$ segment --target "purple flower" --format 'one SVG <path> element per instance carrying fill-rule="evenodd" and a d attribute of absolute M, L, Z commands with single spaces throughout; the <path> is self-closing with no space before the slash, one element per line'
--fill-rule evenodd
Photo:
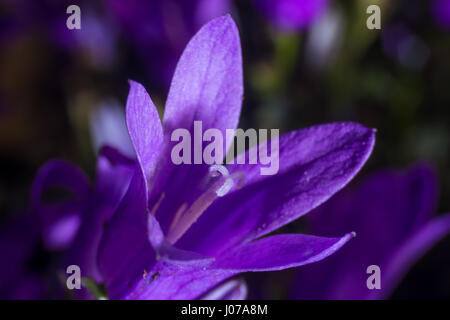
<path fill-rule="evenodd" d="M 96 67 L 106 67 L 111 65 L 115 56 L 116 36 L 111 22 L 107 17 L 96 12 L 89 1 L 78 1 L 77 5 L 81 8 L 81 29 L 75 30 L 68 29 L 66 22 L 69 16 L 66 12 L 67 8 L 74 3 L 68 0 L 61 0 L 57 1 L 47 0 L 23 1 L 25 0 L 5 0 L 3 5 L 8 13 L 7 18 L 0 22 L 2 26 L 0 33 L 0 46 L 15 37 L 20 38 L 19 36 L 28 33 L 34 34 L 38 33 L 46 39 L 56 48 L 72 54 L 73 52 L 84 53 L 90 58 L 90 62 Z"/>
<path fill-rule="evenodd" d="M 168 84 L 175 68 L 176 62 L 183 49 L 193 34 L 204 24 L 214 18 L 229 12 L 229 0 L 168 0 L 164 1 L 146 0 L 134 0 L 128 1 L 114 0 L 105 2 L 105 7 L 118 23 L 118 27 L 135 48 L 138 54 L 147 65 L 150 75 L 156 83 Z"/>
<path fill-rule="evenodd" d="M 434 0 L 431 2 L 432 6 L 431 9 L 433 17 L 436 23 L 442 27 L 450 30 L 450 0 Z"/>
<path fill-rule="evenodd" d="M 32 186 L 32 202 L 31 211 L 4 226 L 0 233 L 0 254 L 8 263 L 2 265 L 0 281 L 0 297 L 4 299 L 30 299 L 63 298 L 65 281 L 57 278 L 57 275 L 64 274 L 67 265 L 76 264 L 82 268 L 84 277 L 88 277 L 98 282 L 102 281 L 98 272 L 95 258 L 100 240 L 103 222 L 111 216 L 118 202 L 128 186 L 131 177 L 134 161 L 125 158 L 109 147 L 104 147 L 100 152 L 97 169 L 96 183 L 91 191 L 88 179 L 80 169 L 63 160 L 51 160 L 40 169 Z M 78 298 L 91 298 L 91 295 L 85 288 L 71 292 Z M 33 260 L 41 260 L 39 270 L 32 268 Z M 54 194 L 55 188 L 66 193 Z M 60 255 L 52 254 L 59 251 Z"/>
<path fill-rule="evenodd" d="M 162 125 L 155 107 L 144 88 L 131 80 L 126 112 L 127 127 L 137 156 L 136 168 L 128 188 L 112 218 L 105 224 L 97 258 L 99 270 L 110 299 L 190 299 L 200 297 L 223 281 L 241 272 L 278 270 L 307 264 L 321 260 L 333 253 L 354 236 L 350 232 L 336 239 L 297 234 L 285 234 L 263 237 L 306 213 L 326 200 L 350 181 L 370 155 L 374 142 L 374 131 L 354 123 L 337 123 L 313 127 L 284 134 L 280 138 L 279 148 L 280 166 L 277 176 L 260 176 L 260 165 L 238 164 L 227 165 L 230 176 L 210 178 L 208 165 L 174 165 L 169 156 L 174 143 L 169 141 L 173 129 L 184 128 L 193 131 L 193 121 L 202 121 L 204 130 L 214 128 L 221 130 L 237 128 L 243 95 L 241 51 L 238 30 L 229 15 L 213 20 L 202 28 L 188 44 L 178 63 L 167 100 Z M 218 191 L 227 180 L 245 176 L 245 184 L 240 188 L 235 186 L 221 198 Z"/>
<path fill-rule="evenodd" d="M 168 0 L 164 1 L 146 0 L 134 0 L 128 1 L 114 0 L 105 2 L 105 7 L 118 24 L 118 30 L 122 30 L 123 34 L 136 50 L 138 55 L 146 65 L 154 83 L 163 84 L 164 88 L 169 85 L 178 58 L 189 40 L 201 26 L 212 19 L 231 12 L 231 0 Z M 310 25 L 325 10 L 329 0 L 254 0 L 254 7 L 279 29 L 286 31 L 297 31 Z"/>
<path fill-rule="evenodd" d="M 45 164 L 38 173 L 32 188 L 32 206 L 34 214 L 38 216 L 44 244 L 48 250 L 58 250 L 63 251 L 63 256 L 59 263 L 60 271 L 65 272 L 66 267 L 70 265 L 77 265 L 81 268 L 83 277 L 88 277 L 99 283 L 103 281 L 97 266 L 96 257 L 104 223 L 111 217 L 128 187 L 133 171 L 134 160 L 129 159 L 110 147 L 105 146 L 100 151 L 97 166 L 95 184 L 91 187 L 87 178 L 80 169 L 63 160 L 52 160 Z M 62 199 L 57 198 L 50 202 L 45 195 L 56 189 L 64 190 L 66 194 Z M 80 293 L 77 289 L 75 293 L 77 298 L 88 298 L 93 296 L 84 288 Z"/>
<path fill-rule="evenodd" d="M 310 25 L 324 10 L 328 4 L 328 0 L 253 0 L 256 8 L 280 29 L 288 31 L 296 31 L 304 28 Z"/>
<path fill-rule="evenodd" d="M 184 128 L 192 132 L 194 121 L 202 121 L 203 129 L 215 128 L 223 132 L 237 127 L 243 95 L 242 59 L 238 30 L 229 15 L 208 22 L 191 40 L 178 62 L 167 101 L 162 125 L 156 109 L 144 88 L 131 80 L 126 112 L 126 122 L 137 160 L 132 160 L 107 146 L 100 151 L 95 182 L 92 187 L 79 169 L 62 160 L 49 161 L 39 172 L 32 190 L 33 210 L 39 218 L 45 245 L 52 250 L 65 250 L 59 267 L 63 270 L 69 265 L 79 265 L 83 276 L 105 284 L 109 298 L 168 299 L 215 298 L 241 298 L 245 296 L 245 286 L 241 281 L 225 280 L 241 272 L 278 270 L 307 264 L 321 260 L 335 252 L 352 237 L 351 232 L 336 238 L 291 234 L 262 237 L 306 213 L 326 200 L 350 181 L 369 157 L 374 143 L 374 131 L 355 123 L 337 123 L 313 127 L 284 134 L 279 139 L 279 173 L 271 176 L 260 176 L 261 165 L 227 164 L 228 176 L 211 177 L 209 165 L 174 165 L 170 156 L 174 143 L 170 138 L 173 129 Z M 67 193 L 50 201 L 46 195 L 55 188 L 62 188 Z M 232 188 L 224 195 L 218 190 L 231 182 Z M 93 297 L 85 290 L 77 294 L 77 298 Z M 242 187 L 235 182 L 243 177 L 245 181 Z"/>
<path fill-rule="evenodd" d="M 357 237 L 344 248 L 325 261 L 303 268 L 299 271 L 293 296 L 299 299 L 380 299 L 387 298 L 398 283 L 415 261 L 421 257 L 430 247 L 450 232 L 450 214 L 432 218 L 436 203 L 436 180 L 432 171 L 427 166 L 416 166 L 402 172 L 384 170 L 373 174 L 361 182 L 357 188 L 343 190 L 309 215 L 309 230 L 324 236 L 350 230 L 356 231 Z M 381 276 L 381 290 L 369 290 L 366 285 L 367 278 L 371 275 L 365 272 L 370 265 L 380 266 Z"/>

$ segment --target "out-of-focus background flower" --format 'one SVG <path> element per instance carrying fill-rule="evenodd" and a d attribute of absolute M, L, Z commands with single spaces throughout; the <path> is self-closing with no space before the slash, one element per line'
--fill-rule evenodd
<path fill-rule="evenodd" d="M 30 222 L 19 222 L 30 203 L 30 186 L 39 167 L 50 158 L 63 158 L 75 163 L 93 177 L 96 154 L 103 143 L 108 143 L 132 156 L 125 129 L 123 114 L 129 78 L 143 83 L 161 112 L 175 64 L 185 45 L 202 24 L 222 14 L 230 13 L 240 29 L 244 63 L 245 98 L 239 128 L 278 128 L 283 132 L 320 123 L 336 121 L 355 121 L 378 130 L 376 147 L 369 161 L 352 185 L 379 168 L 403 169 L 419 161 L 434 167 L 438 180 L 437 212 L 450 212 L 450 0 L 396 0 L 234 0 L 135 0 L 125 1 L 1 0 L 0 8 L 0 228 L 5 239 L 22 239 L 19 246 L 7 248 L 12 257 L 1 257 L 0 273 L 19 272 L 18 266 L 46 276 L 4 281 L 0 274 L 0 293 L 14 286 L 14 297 L 42 297 L 58 280 L 59 275 L 53 274 L 42 245 L 36 240 L 39 236 Z M 448 236 L 416 263 L 392 294 L 392 298 L 450 298 L 450 240 Z M 301 269 L 247 276 L 250 298 L 290 298 L 293 285 L 302 285 L 292 280 Z M 67 7 L 76 3 L 81 9 L 81 30 L 70 30 L 66 27 Z M 368 30 L 366 7 L 375 3 L 381 7 L 381 30 Z M 301 221 L 285 228 L 282 232 L 303 232 L 307 226 Z M 383 225 L 377 221 L 371 227 L 383 234 Z"/>

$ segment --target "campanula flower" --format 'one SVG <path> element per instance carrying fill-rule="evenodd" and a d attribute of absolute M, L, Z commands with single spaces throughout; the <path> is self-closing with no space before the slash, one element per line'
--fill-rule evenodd
<path fill-rule="evenodd" d="M 333 238 L 296 234 L 267 235 L 308 212 L 326 200 L 350 181 L 369 157 L 374 144 L 374 131 L 356 123 L 337 123 L 317 126 L 284 134 L 279 138 L 279 172 L 274 176 L 260 176 L 260 164 L 227 164 L 228 175 L 211 175 L 212 166 L 204 164 L 173 164 L 170 155 L 174 144 L 169 138 L 175 129 L 182 128 L 193 131 L 193 121 L 202 121 L 204 130 L 214 128 L 223 132 L 237 127 L 243 96 L 242 58 L 238 30 L 230 16 L 222 16 L 208 23 L 190 41 L 178 62 L 167 100 L 162 124 L 151 99 L 142 85 L 131 80 L 126 110 L 126 122 L 137 160 L 128 190 L 119 203 L 112 217 L 105 225 L 97 257 L 98 267 L 109 297 L 113 299 L 190 299 L 200 297 L 226 279 L 243 272 L 279 270 L 304 265 L 321 260 L 333 253 L 353 237 L 353 233 L 341 234 Z M 218 190 L 231 181 L 233 187 L 224 195 Z"/>
<path fill-rule="evenodd" d="M 351 180 L 369 157 L 374 144 L 374 131 L 356 123 L 336 123 L 317 126 L 280 135 L 278 144 L 279 170 L 273 176 L 260 175 L 262 164 L 231 163 L 227 164 L 175 164 L 170 156 L 172 148 L 171 133 L 180 128 L 193 132 L 194 122 L 201 121 L 204 130 L 215 128 L 223 133 L 237 127 L 243 98 L 243 82 L 241 48 L 237 27 L 228 15 L 209 22 L 190 41 L 179 60 L 171 85 L 162 124 L 155 106 L 143 86 L 131 80 L 126 109 L 126 124 L 136 157 L 131 159 L 107 145 L 100 150 L 95 179 L 93 185 L 81 170 L 63 160 L 52 160 L 41 168 L 32 187 L 32 210 L 38 220 L 42 240 L 48 250 L 62 251 L 58 264 L 61 273 L 70 265 L 79 265 L 83 279 L 89 278 L 98 284 L 104 284 L 109 299 L 147 299 L 244 298 L 246 293 L 245 285 L 239 280 L 226 280 L 241 272 L 278 270 L 308 264 L 327 258 L 355 235 L 351 232 L 325 237 L 296 234 L 267 235 L 320 205 Z M 92 294 L 85 289 L 75 293 L 75 298 L 92 298 Z M 269 141 L 253 148 L 265 148 L 273 142 Z M 65 193 L 56 195 L 51 192 L 56 189 Z M 251 150 L 237 157 L 247 157 Z M 229 144 L 223 150 L 226 155 Z"/>
<path fill-rule="evenodd" d="M 63 160 L 52 160 L 46 163 L 39 171 L 32 187 L 32 211 L 38 218 L 44 244 L 48 251 L 63 251 L 62 257 L 58 263 L 60 271 L 65 273 L 66 266 L 75 265 L 80 267 L 83 276 L 100 283 L 102 279 L 97 267 L 96 257 L 104 222 L 110 219 L 127 188 L 132 175 L 134 160 L 127 158 L 111 147 L 106 146 L 100 149 L 96 172 L 95 182 L 92 186 L 84 173 L 77 167 Z M 55 189 L 65 191 L 64 195 L 48 199 L 48 195 Z M 74 290 L 78 298 L 92 297 L 84 288 L 81 292 Z"/>
<path fill-rule="evenodd" d="M 417 165 L 404 171 L 382 170 L 367 177 L 356 187 L 343 190 L 308 216 L 309 231 L 325 236 L 341 232 L 345 230 L 355 230 L 357 237 L 333 256 L 310 267 L 308 266 L 299 270 L 292 296 L 299 299 L 380 299 L 387 298 L 411 266 L 431 247 L 450 232 L 450 214 L 433 217 L 437 197 L 436 178 L 431 169 L 423 165 Z M 369 290 L 366 282 L 371 273 L 367 274 L 367 268 L 373 264 L 380 268 L 380 288 Z"/>
<path fill-rule="evenodd" d="M 328 4 L 329 0 L 253 0 L 255 7 L 277 27 L 282 30 L 289 31 L 296 31 L 307 27 L 324 12 Z"/>

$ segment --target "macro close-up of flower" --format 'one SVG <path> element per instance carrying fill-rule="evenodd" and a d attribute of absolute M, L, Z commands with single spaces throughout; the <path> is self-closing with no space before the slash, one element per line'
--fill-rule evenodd
<path fill-rule="evenodd" d="M 449 95 L 445 87 L 450 77 L 450 64 L 446 58 L 450 48 L 449 1 L 413 2 L 304 0 L 201 0 L 63 1 L 39 0 L 31 5 L 24 1 L 6 1 L 0 4 L 0 161 L 2 168 L 0 190 L 0 300 L 335 300 L 446 299 L 450 297 L 449 213 L 450 163 Z M 181 305 L 181 315 L 202 313 L 190 305 Z M 223 305 L 225 316 L 245 312 Z M 253 315 L 267 310 L 256 305 Z M 202 314 L 213 317 L 214 308 Z"/>

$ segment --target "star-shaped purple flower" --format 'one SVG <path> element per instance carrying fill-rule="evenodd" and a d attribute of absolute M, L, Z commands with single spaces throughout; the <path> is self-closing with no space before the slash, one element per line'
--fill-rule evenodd
<path fill-rule="evenodd" d="M 362 181 L 357 188 L 343 190 L 308 216 L 309 230 L 325 236 L 353 229 L 357 234 L 356 239 L 327 260 L 299 270 L 292 297 L 299 299 L 382 299 L 387 298 L 411 266 L 431 247 L 450 232 L 450 214 L 432 218 L 436 204 L 437 186 L 435 174 L 428 166 L 417 165 L 409 169 L 401 172 L 386 169 L 373 173 Z M 367 268 L 373 265 L 379 266 L 380 287 L 368 289 L 367 280 L 374 271 L 367 272 Z"/>
<path fill-rule="evenodd" d="M 242 62 L 238 30 L 229 15 L 212 20 L 196 34 L 187 46 L 178 63 L 167 100 L 162 125 L 156 109 L 144 88 L 131 80 L 126 112 L 127 127 L 137 155 L 136 167 L 128 189 L 112 218 L 107 223 L 99 246 L 98 267 L 111 299 L 187 299 L 198 298 L 224 280 L 242 272 L 279 270 L 316 262 L 332 254 L 354 236 L 351 232 L 335 239 L 298 234 L 283 234 L 263 237 L 318 206 L 352 179 L 370 155 L 374 144 L 374 131 L 355 123 L 337 123 L 313 127 L 284 134 L 279 141 L 279 173 L 272 176 L 260 176 L 260 165 L 248 164 L 228 164 L 229 177 L 210 178 L 208 165 L 174 165 L 169 156 L 174 143 L 169 140 L 173 129 L 184 128 L 193 131 L 193 121 L 202 121 L 204 130 L 215 128 L 223 131 L 237 127 L 243 97 Z M 234 186 L 224 197 L 217 191 L 229 178 L 245 175 L 245 184 L 240 188 Z"/>
<path fill-rule="evenodd" d="M 354 236 L 350 233 L 334 238 L 295 234 L 283 234 L 264 237 L 284 225 L 300 217 L 325 201 L 349 182 L 369 157 L 374 145 L 374 131 L 356 123 L 333 123 L 287 133 L 279 137 L 279 172 L 270 176 L 260 175 L 261 164 L 242 164 L 214 165 L 227 171 L 227 176 L 210 176 L 211 166 L 204 164 L 174 164 L 171 160 L 171 134 L 175 129 L 184 128 L 192 132 L 194 121 L 202 121 L 203 129 L 215 128 L 225 134 L 225 130 L 237 128 L 243 95 L 242 59 L 238 30 L 230 16 L 223 16 L 208 23 L 190 41 L 178 63 L 166 104 L 163 123 L 143 86 L 131 80 L 126 110 L 126 122 L 137 160 L 129 159 L 110 147 L 100 150 L 95 183 L 91 186 L 82 172 L 68 163 L 60 160 L 51 161 L 42 168 L 33 186 L 33 210 L 40 218 L 44 241 L 49 249 L 66 251 L 60 264 L 62 269 L 74 264 L 81 267 L 82 276 L 104 284 L 110 299 L 159 299 L 236 298 L 245 296 L 245 288 L 241 281 L 227 279 L 241 272 L 279 270 L 319 261 L 333 253 Z M 47 203 L 43 194 L 56 187 L 62 187 L 70 194 L 63 202 Z M 84 290 L 76 296 L 81 298 L 92 297 Z M 223 185 L 229 185 L 227 192 L 223 192 Z"/>

